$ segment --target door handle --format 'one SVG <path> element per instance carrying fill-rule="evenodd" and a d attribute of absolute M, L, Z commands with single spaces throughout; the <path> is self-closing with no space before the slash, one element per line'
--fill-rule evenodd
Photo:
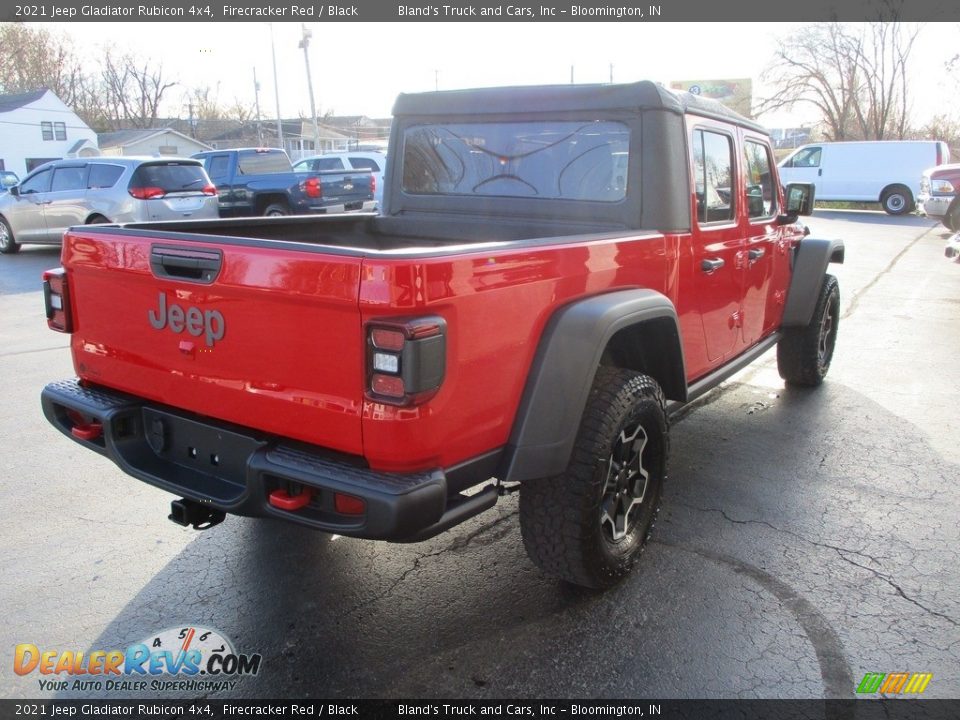
<path fill-rule="evenodd" d="M 818 170 L 818 176 L 822 176 L 822 168 L 821 168 L 819 169 Z"/>
<path fill-rule="evenodd" d="M 706 273 L 711 273 L 723 267 L 726 262 L 722 259 L 704 259 L 701 263 L 701 270 Z"/>
<path fill-rule="evenodd" d="M 752 249 L 748 251 L 748 260 L 752 263 L 757 261 L 765 256 L 765 249 Z"/>

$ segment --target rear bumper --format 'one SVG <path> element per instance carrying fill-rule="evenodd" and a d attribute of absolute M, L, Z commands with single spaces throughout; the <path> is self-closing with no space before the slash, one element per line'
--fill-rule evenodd
<path fill-rule="evenodd" d="M 310 211 L 317 214 L 332 214 L 348 212 L 369 212 L 374 211 L 377 207 L 377 203 L 372 200 L 361 200 L 322 206 L 311 206 Z"/>
<path fill-rule="evenodd" d="M 490 486 L 468 500 L 456 493 L 449 499 L 445 473 L 438 469 L 409 474 L 376 473 L 349 458 L 333 456 L 315 448 L 299 446 L 244 428 L 185 413 L 115 391 L 83 385 L 76 379 L 49 384 L 42 392 L 41 403 L 47 420 L 74 441 L 109 458 L 129 475 L 167 491 L 231 514 L 275 517 L 345 536 L 400 541 L 425 539 L 496 503 L 496 497 Z M 301 497 L 305 489 L 309 492 L 309 503 L 295 509 L 281 509 L 270 502 L 270 494 L 280 490 L 284 495 Z M 336 493 L 363 500 L 363 514 L 338 513 Z M 475 512 L 466 512 L 464 499 Z"/>

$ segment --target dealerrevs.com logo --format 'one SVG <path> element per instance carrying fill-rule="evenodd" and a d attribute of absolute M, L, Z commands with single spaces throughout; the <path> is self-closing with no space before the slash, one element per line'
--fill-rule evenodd
<path fill-rule="evenodd" d="M 258 675 L 262 659 L 262 655 L 237 653 L 231 641 L 220 631 L 195 626 L 164 630 L 122 650 L 101 650 L 83 651 L 42 649 L 31 643 L 18 644 L 15 649 L 14 670 L 18 676 L 36 676 L 41 691 L 125 692 L 138 691 L 207 691 L 234 690 L 242 677 Z"/>

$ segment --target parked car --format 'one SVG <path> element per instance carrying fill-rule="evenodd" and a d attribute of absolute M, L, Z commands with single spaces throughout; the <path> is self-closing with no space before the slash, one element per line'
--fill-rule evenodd
<path fill-rule="evenodd" d="M 99 223 L 122 223 L 140 221 L 219 218 L 216 186 L 212 184 L 201 163 L 192 159 L 133 157 L 103 157 L 98 158 L 58 160 L 42 165 L 0 197 L 0 252 L 7 254 L 17 252 L 22 243 L 59 244 L 66 229 L 72 226 Z"/>
<path fill-rule="evenodd" d="M 219 189 L 221 217 L 302 215 L 307 214 L 329 214 L 356 211 L 372 211 L 374 207 L 375 180 L 368 170 L 344 172 L 340 170 L 298 172 L 292 165 L 285 151 L 273 148 L 242 148 L 207 151 L 191 156 L 202 161 Z"/>
<path fill-rule="evenodd" d="M 878 202 L 889 215 L 901 215 L 912 211 L 920 191 L 919 180 L 924 169 L 949 162 L 950 156 L 949 147 L 943 141 L 872 141 L 868 142 L 841 142 L 809 144 L 799 148 L 779 164 L 782 183 L 807 182 L 814 184 L 816 201 Z"/>
<path fill-rule="evenodd" d="M 0 193 L 8 191 L 9 188 L 19 184 L 19 179 L 15 172 L 9 171 L 0 171 Z"/>
<path fill-rule="evenodd" d="M 305 158 L 294 164 L 294 171 L 307 171 L 311 172 L 341 170 L 370 170 L 374 176 L 376 183 L 374 198 L 378 207 L 382 206 L 383 189 L 384 185 L 383 180 L 387 157 L 385 153 L 372 151 L 352 151 L 329 153 Z"/>
<path fill-rule="evenodd" d="M 960 231 L 960 202 L 957 198 L 960 187 L 960 164 L 948 164 L 930 168 L 924 172 L 920 184 L 920 193 L 918 197 L 918 210 L 932 219 L 942 222 L 945 227 L 955 232 Z"/>

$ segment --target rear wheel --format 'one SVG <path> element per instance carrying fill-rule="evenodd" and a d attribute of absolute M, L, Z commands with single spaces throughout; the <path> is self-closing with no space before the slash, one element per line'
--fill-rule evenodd
<path fill-rule="evenodd" d="M 915 206 L 914 199 L 912 193 L 908 187 L 901 185 L 894 185 L 884 190 L 881 196 L 880 201 L 884 211 L 891 215 L 901 215 L 911 212 Z"/>
<path fill-rule="evenodd" d="M 949 231 L 956 232 L 960 231 L 960 199 L 955 199 L 951 204 L 942 220 L 942 223 Z"/>
<path fill-rule="evenodd" d="M 94 215 L 87 220 L 86 224 L 106 224 L 111 222 L 107 218 L 101 215 Z"/>
<path fill-rule="evenodd" d="M 804 327 L 786 329 L 777 346 L 777 360 L 779 375 L 789 384 L 803 386 L 816 386 L 821 384 L 829 369 L 832 359 L 838 331 L 840 298 L 838 282 L 834 276 L 827 274 L 824 278 L 819 297 L 810 323 Z"/>
<path fill-rule="evenodd" d="M 285 216 L 290 214 L 290 210 L 288 206 L 282 203 L 272 203 L 264 209 L 263 215 L 270 217 Z"/>
<path fill-rule="evenodd" d="M 20 245 L 16 241 L 9 225 L 4 218 L 0 218 L 0 253 L 7 254 L 12 254 L 19 251 Z"/>
<path fill-rule="evenodd" d="M 520 494 L 520 523 L 524 544 L 530 558 L 545 572 L 575 584 L 596 588 L 610 587 L 627 574 L 643 548 L 654 521 L 667 468 L 669 437 L 664 399 L 658 384 L 651 377 L 626 370 L 601 366 L 594 381 L 568 467 L 560 476 L 522 482 Z"/>

